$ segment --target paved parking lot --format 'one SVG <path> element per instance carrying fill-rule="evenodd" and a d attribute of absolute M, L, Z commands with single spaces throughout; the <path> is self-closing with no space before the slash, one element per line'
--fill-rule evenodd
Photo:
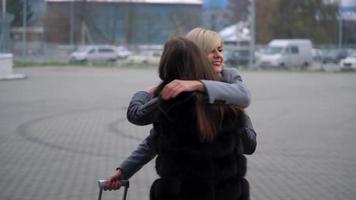
<path fill-rule="evenodd" d="M 116 167 L 136 146 L 148 134 L 149 126 L 140 127 L 129 124 L 126 120 L 126 109 L 131 96 L 136 91 L 158 83 L 156 69 L 149 69 L 64 67 L 15 68 L 16 73 L 26 74 L 29 78 L 22 80 L 0 81 L 0 200 L 82 200 L 97 199 L 98 191 L 95 180 L 111 175 Z M 252 200 L 354 200 L 356 195 L 356 73 L 292 72 L 255 71 L 241 73 L 252 94 L 252 103 L 247 112 L 251 117 L 258 136 L 258 147 L 256 153 L 248 157 L 248 177 L 251 187 Z M 150 185 L 155 178 L 154 162 L 151 162 L 132 178 L 128 196 L 129 200 L 148 200 L 148 192 Z M 122 192 L 106 192 L 102 199 L 120 199 Z"/>

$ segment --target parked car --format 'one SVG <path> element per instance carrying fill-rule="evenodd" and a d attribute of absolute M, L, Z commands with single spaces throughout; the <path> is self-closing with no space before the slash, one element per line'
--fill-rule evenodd
<path fill-rule="evenodd" d="M 127 62 L 132 63 L 149 64 L 158 64 L 160 61 L 161 56 L 161 52 L 159 51 L 154 51 L 150 50 L 152 51 L 144 51 L 137 54 L 132 54 L 127 58 Z"/>
<path fill-rule="evenodd" d="M 312 51 L 313 60 L 317 62 L 320 62 L 321 60 L 321 54 L 322 56 L 321 50 L 317 48 L 313 48 Z"/>
<path fill-rule="evenodd" d="M 356 52 L 354 52 L 348 56 L 340 61 L 340 70 L 343 71 L 352 71 L 356 70 Z"/>
<path fill-rule="evenodd" d="M 249 63 L 250 55 L 250 50 L 248 49 L 226 49 L 224 53 L 224 62 L 228 65 L 246 65 Z"/>
<path fill-rule="evenodd" d="M 116 61 L 118 57 L 117 50 L 115 46 L 107 45 L 91 45 L 89 46 L 84 46 L 80 47 L 70 55 L 70 62 L 112 62 Z"/>
<path fill-rule="evenodd" d="M 124 46 L 118 46 L 117 49 L 118 58 L 121 59 L 128 59 L 126 58 L 132 54 L 131 51 L 130 51 Z"/>
<path fill-rule="evenodd" d="M 327 63 L 335 63 L 335 64 L 340 62 L 340 60 L 346 58 L 348 54 L 347 50 L 343 49 L 324 49 L 322 50 L 321 51 L 321 60 L 324 64 Z"/>

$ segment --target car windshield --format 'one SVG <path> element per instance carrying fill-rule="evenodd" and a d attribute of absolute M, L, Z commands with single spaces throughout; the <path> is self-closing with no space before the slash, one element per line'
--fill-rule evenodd
<path fill-rule="evenodd" d="M 326 50 L 323 50 L 322 53 L 323 55 L 328 56 L 337 56 L 337 55 L 342 53 L 342 50 L 336 49 L 330 49 Z"/>
<path fill-rule="evenodd" d="M 126 47 L 122 46 L 118 46 L 117 49 L 119 51 L 128 51 L 128 49 Z"/>
<path fill-rule="evenodd" d="M 336 55 L 338 52 L 338 50 L 331 50 L 327 52 L 327 55 Z"/>
<path fill-rule="evenodd" d="M 247 50 L 242 50 L 238 53 L 242 56 L 249 56 L 249 51 Z"/>
<path fill-rule="evenodd" d="M 83 52 L 87 52 L 92 48 L 87 46 L 81 46 L 83 47 L 79 47 L 74 51 L 76 52 L 85 53 Z"/>
<path fill-rule="evenodd" d="M 356 58 L 356 52 L 352 52 L 354 53 L 351 53 L 349 57 L 351 57 Z"/>
<path fill-rule="evenodd" d="M 261 53 L 263 54 L 272 55 L 281 53 L 283 48 L 281 47 L 269 47 L 262 49 Z"/>

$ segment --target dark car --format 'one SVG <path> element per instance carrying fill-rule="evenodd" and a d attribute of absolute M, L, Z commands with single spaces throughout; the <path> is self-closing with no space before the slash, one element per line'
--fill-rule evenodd
<path fill-rule="evenodd" d="M 321 61 L 324 63 L 339 63 L 341 59 L 342 59 L 346 58 L 348 54 L 347 50 L 341 49 L 326 49 L 321 51 Z"/>
<path fill-rule="evenodd" d="M 224 60 L 227 65 L 247 65 L 249 62 L 250 57 L 250 53 L 249 49 L 234 49 L 230 50 L 225 50 L 224 56 Z"/>

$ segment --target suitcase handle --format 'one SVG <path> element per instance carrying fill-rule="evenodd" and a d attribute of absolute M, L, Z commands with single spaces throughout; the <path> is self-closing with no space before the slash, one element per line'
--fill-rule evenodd
<path fill-rule="evenodd" d="M 98 200 L 101 200 L 103 188 L 104 190 L 106 185 L 106 180 L 99 180 L 97 181 L 98 183 L 99 191 Z M 127 180 L 120 180 L 121 186 L 124 186 L 125 189 L 124 190 L 123 200 L 126 200 L 128 188 L 129 188 L 129 181 Z"/>
<path fill-rule="evenodd" d="M 98 180 L 98 185 L 99 189 L 105 189 L 106 184 L 106 180 Z M 121 186 L 128 187 L 129 187 L 129 181 L 127 180 L 120 180 Z"/>

